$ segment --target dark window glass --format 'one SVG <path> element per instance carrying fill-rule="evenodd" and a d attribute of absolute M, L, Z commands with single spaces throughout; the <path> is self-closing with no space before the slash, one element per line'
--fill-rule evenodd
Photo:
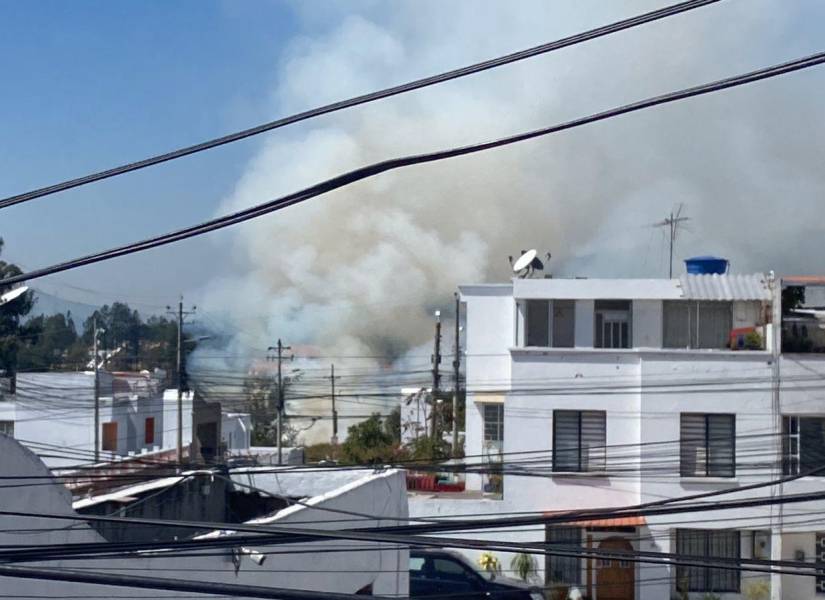
<path fill-rule="evenodd" d="M 526 346 L 533 347 L 549 347 L 549 301 L 545 300 L 527 300 L 526 305 Z"/>
<path fill-rule="evenodd" d="M 581 559 L 575 556 L 551 556 L 547 555 L 545 561 L 546 583 L 559 583 L 573 585 L 578 585 L 581 581 Z M 546 530 L 546 540 L 552 549 L 561 550 L 569 549 L 574 550 L 580 549 L 582 545 L 582 529 L 574 527 L 558 527 L 548 526 Z"/>
<path fill-rule="evenodd" d="M 676 529 L 677 555 L 685 557 L 697 557 L 712 563 L 713 558 L 740 559 L 740 535 L 738 531 Z M 707 566 L 677 566 L 677 587 L 686 586 L 689 592 L 740 592 L 739 571 L 731 569 L 720 569 Z"/>
<path fill-rule="evenodd" d="M 574 347 L 575 341 L 575 303 L 571 300 L 553 300 L 552 346 L 561 348 Z"/>

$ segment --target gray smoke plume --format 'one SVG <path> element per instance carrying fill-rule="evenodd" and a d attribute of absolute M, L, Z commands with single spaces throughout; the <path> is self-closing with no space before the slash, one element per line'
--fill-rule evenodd
<path fill-rule="evenodd" d="M 236 228 L 234 238 L 242 273 L 237 279 L 212 282 L 206 303 L 239 306 L 228 319 L 245 344 L 266 349 L 277 337 L 314 344 L 330 355 L 400 355 L 432 338 L 432 309 L 450 309 L 453 290 L 461 283 L 507 280 L 507 257 L 531 246 L 554 254 L 547 270 L 557 275 L 618 276 L 667 276 L 662 232 L 649 226 L 682 202 L 692 220 L 677 242 L 677 258 L 708 252 L 729 257 L 736 272 L 775 269 L 781 272 L 818 270 L 822 248 L 819 202 L 825 183 L 818 161 L 825 147 L 820 93 L 825 75 L 821 68 L 616 119 L 491 152 L 385 174 Z M 636 100 L 816 52 L 825 7 L 814 2 L 730 1 L 512 66 L 330 116 L 268 135 L 221 211 L 248 207 L 350 169 L 387 158 L 469 143 L 552 124 Z M 359 15 L 347 14 L 348 4 L 326 3 L 324 16 L 304 14 L 313 33 L 296 41 L 280 64 L 273 90 L 273 114 L 285 114 L 543 42 L 661 6 L 661 3 L 429 2 L 361 4 Z M 264 315 L 250 326 L 249 315 Z"/>

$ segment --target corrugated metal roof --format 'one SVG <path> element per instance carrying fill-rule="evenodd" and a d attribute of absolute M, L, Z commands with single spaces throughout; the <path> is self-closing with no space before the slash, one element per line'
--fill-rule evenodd
<path fill-rule="evenodd" d="M 680 284 L 684 299 L 701 300 L 737 300 L 770 301 L 772 297 L 765 274 L 758 273 L 756 274 L 711 274 L 695 275 L 685 274 L 680 277 Z"/>

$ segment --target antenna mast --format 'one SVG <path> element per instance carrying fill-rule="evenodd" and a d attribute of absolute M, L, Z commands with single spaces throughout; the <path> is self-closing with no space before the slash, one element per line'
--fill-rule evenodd
<path fill-rule="evenodd" d="M 660 222 L 653 225 L 656 227 L 667 227 L 669 231 L 669 278 L 673 278 L 673 256 L 674 244 L 680 224 L 689 220 L 690 218 L 681 214 L 684 207 L 683 203 L 680 203 L 675 214 L 671 211 L 670 215 Z"/>

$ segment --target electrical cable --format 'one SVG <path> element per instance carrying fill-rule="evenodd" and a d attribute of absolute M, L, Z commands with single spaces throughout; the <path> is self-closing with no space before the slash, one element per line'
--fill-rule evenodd
<path fill-rule="evenodd" d="M 708 83 L 657 96 L 563 123 L 494 140 L 433 152 L 386 160 L 350 171 L 274 200 L 192 226 L 136 242 L 2 279 L 0 286 L 6 286 L 56 273 L 158 247 L 221 229 L 289 207 L 326 193 L 391 170 L 468 155 L 525 141 L 616 117 L 652 107 L 760 81 L 766 79 L 817 66 L 825 62 L 825 52 L 819 52 L 805 57 Z"/>
<path fill-rule="evenodd" d="M 148 158 L 6 198 L 0 200 L 0 209 L 73 188 L 166 162 L 224 145 L 295 123 L 355 106 L 408 92 L 513 63 L 665 18 L 718 2 L 720 0 L 689 0 L 541 45 L 428 77 L 319 107 L 217 138 Z"/>

